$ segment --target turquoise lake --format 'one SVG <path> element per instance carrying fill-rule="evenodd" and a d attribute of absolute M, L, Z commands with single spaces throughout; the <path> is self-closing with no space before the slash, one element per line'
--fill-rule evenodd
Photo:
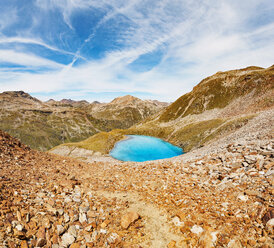
<path fill-rule="evenodd" d="M 128 139 L 121 141 L 116 143 L 115 147 L 111 150 L 110 155 L 114 158 L 123 161 L 128 161 L 141 162 L 160 159 L 169 158 L 183 154 L 183 150 L 180 148 L 162 140 L 158 138 L 148 136 L 138 135 L 127 135 Z"/>

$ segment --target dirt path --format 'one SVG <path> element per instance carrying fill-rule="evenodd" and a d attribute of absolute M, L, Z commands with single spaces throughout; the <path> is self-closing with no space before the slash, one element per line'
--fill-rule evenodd
<path fill-rule="evenodd" d="M 93 192 L 108 198 L 116 198 L 124 202 L 128 202 L 129 206 L 128 210 L 137 212 L 141 217 L 144 221 L 145 225 L 145 231 L 150 234 L 150 240 L 139 244 L 143 247 L 156 248 L 166 248 L 169 243 L 173 240 L 177 243 L 181 240 L 181 237 L 175 234 L 170 232 L 171 225 L 168 222 L 166 213 L 153 205 L 145 202 L 141 199 L 139 195 L 134 193 L 116 192 L 99 191 Z"/>

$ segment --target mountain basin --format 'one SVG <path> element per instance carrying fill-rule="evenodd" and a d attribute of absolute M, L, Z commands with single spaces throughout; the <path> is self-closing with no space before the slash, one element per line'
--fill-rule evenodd
<path fill-rule="evenodd" d="M 166 142 L 161 139 L 149 136 L 137 135 L 127 135 L 127 139 L 121 141 L 116 143 L 114 148 L 110 151 L 110 155 L 114 158 L 118 160 L 124 161 L 128 161 L 141 162 L 155 160 L 169 158 L 183 154 L 183 149 Z"/>

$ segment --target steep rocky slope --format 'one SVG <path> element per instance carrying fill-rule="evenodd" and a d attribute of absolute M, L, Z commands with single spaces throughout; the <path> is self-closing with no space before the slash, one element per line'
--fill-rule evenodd
<path fill-rule="evenodd" d="M 204 145 L 209 142 L 212 142 L 220 137 L 225 136 L 244 126 L 251 120 L 262 112 L 273 108 L 274 102 L 274 65 L 266 69 L 254 66 L 238 70 L 234 70 L 225 72 L 219 72 L 201 81 L 191 92 L 184 95 L 172 104 L 155 115 L 148 118 L 142 122 L 126 130 L 116 130 L 111 132 L 107 135 L 103 133 L 92 137 L 82 142 L 69 145 L 96 151 L 107 154 L 117 141 L 118 133 L 121 140 L 125 134 L 143 134 L 162 138 L 172 143 L 181 147 L 187 152 L 193 149 Z M 96 141 L 100 138 L 108 145 L 104 147 L 101 146 L 102 140 L 98 146 Z"/>
<path fill-rule="evenodd" d="M 51 154 L 31 150 L 19 141 L 0 131 L 0 247 L 85 247 L 188 248 L 200 247 L 257 248 L 273 248 L 274 229 L 273 190 L 274 161 L 273 110 L 264 112 L 255 126 L 251 123 L 256 117 L 244 127 L 232 134 L 228 138 L 172 159 L 142 163 L 114 162 L 93 162 L 87 163 Z"/>
<path fill-rule="evenodd" d="M 109 131 L 116 128 L 124 129 L 142 120 L 148 116 L 154 114 L 167 104 L 153 101 L 143 101 L 137 98 L 127 96 L 120 98 L 120 102 L 117 100 L 108 104 L 93 103 L 91 104 L 85 101 L 75 101 L 68 99 L 64 99 L 60 101 L 50 100 L 44 103 L 26 93 L 21 91 L 15 92 L 5 92 L 0 94 L 0 129 L 4 130 L 18 138 L 33 148 L 41 150 L 46 150 L 62 143 L 79 141 L 84 139 L 99 132 L 105 131 Z"/>

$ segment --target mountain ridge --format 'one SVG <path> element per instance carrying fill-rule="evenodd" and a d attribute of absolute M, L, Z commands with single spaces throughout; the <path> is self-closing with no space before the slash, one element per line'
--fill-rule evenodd
<path fill-rule="evenodd" d="M 63 99 L 60 101 L 50 100 L 43 102 L 22 91 L 9 91 L 0 93 L 0 129 L 8 132 L 12 135 L 20 139 L 25 143 L 35 149 L 46 150 L 65 142 L 72 142 L 79 141 L 99 132 L 111 130 L 117 128 L 121 129 L 128 128 L 132 125 L 155 113 L 165 106 L 165 103 L 150 102 L 139 99 L 137 102 L 129 101 L 122 103 L 89 103 L 85 100 L 77 101 L 69 99 Z"/>
<path fill-rule="evenodd" d="M 274 88 L 274 66 L 264 68 L 251 66 L 246 68 L 222 72 L 218 72 L 204 79 L 189 92 L 180 97 L 176 101 L 160 111 L 126 130 L 113 130 L 107 134 L 99 133 L 81 142 L 69 144 L 70 147 L 76 146 L 85 149 L 92 149 L 106 155 L 119 139 L 123 139 L 123 135 L 130 134 L 137 134 L 153 136 L 161 138 L 173 144 L 181 147 L 186 152 L 204 145 L 217 139 L 222 136 L 225 136 L 247 125 L 251 120 L 262 112 L 273 108 L 274 104 L 273 94 Z M 94 145 L 100 140 L 108 139 L 107 146 L 105 147 Z M 53 149 L 56 153 L 59 149 Z"/>

